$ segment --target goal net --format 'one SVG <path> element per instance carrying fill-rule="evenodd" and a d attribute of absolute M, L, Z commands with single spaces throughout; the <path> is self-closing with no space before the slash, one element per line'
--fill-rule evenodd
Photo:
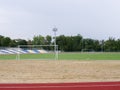
<path fill-rule="evenodd" d="M 26 60 L 24 59 L 28 60 L 26 59 L 31 60 L 36 60 L 34 59 L 43 60 L 57 60 L 58 58 L 58 46 L 56 45 L 19 45 L 18 47 L 17 60 L 22 60 L 22 59 Z"/>

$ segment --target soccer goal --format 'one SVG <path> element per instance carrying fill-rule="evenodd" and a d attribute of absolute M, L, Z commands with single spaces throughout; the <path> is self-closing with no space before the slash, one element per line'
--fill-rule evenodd
<path fill-rule="evenodd" d="M 43 60 L 57 60 L 58 58 L 58 45 L 20 45 L 18 46 L 17 55 L 17 60 L 36 60 L 34 59 Z"/>

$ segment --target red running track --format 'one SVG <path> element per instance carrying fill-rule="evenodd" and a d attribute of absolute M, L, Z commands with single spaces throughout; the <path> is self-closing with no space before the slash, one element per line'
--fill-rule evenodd
<path fill-rule="evenodd" d="M 51 83 L 47 84 L 48 83 L 39 84 L 35 83 L 31 84 L 0 84 L 0 90 L 120 90 L 120 82 L 90 82 L 88 83 L 53 83 L 49 84 Z"/>

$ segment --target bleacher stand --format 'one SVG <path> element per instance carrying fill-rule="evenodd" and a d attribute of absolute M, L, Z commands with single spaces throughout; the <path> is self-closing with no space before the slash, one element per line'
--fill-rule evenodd
<path fill-rule="evenodd" d="M 11 48 L 0 48 L 0 54 L 18 54 L 18 53 L 22 54 L 26 54 L 39 53 L 37 54 L 42 53 L 47 53 L 47 51 L 43 50 L 36 50 L 38 49 L 33 50 L 25 49 Z"/>

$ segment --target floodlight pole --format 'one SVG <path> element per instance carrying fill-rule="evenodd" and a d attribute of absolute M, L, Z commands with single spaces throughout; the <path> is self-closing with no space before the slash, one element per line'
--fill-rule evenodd
<path fill-rule="evenodd" d="M 57 54 L 56 49 L 57 49 L 56 44 L 56 33 L 58 29 L 57 28 L 53 28 L 54 36 L 54 43 L 55 55 L 56 55 L 57 55 Z M 56 57 L 57 60 L 57 56 L 56 56 Z"/>

